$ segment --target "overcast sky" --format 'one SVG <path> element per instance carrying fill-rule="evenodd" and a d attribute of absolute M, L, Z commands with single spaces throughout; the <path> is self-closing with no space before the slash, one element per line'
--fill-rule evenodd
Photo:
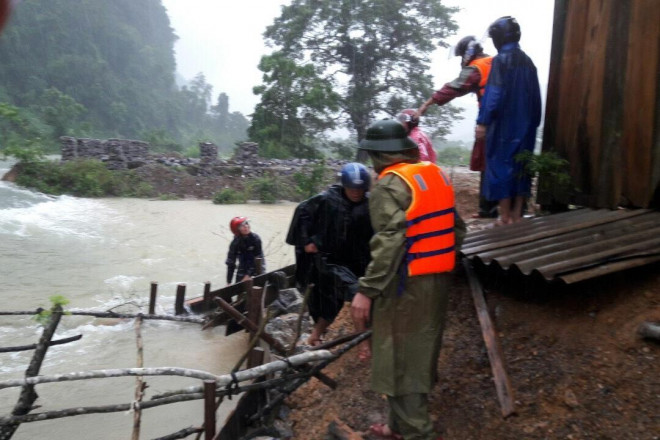
<path fill-rule="evenodd" d="M 191 79 L 201 71 L 213 88 L 214 100 L 221 91 L 229 96 L 230 111 L 238 111 L 246 115 L 251 114 L 259 99 L 252 92 L 252 88 L 261 83 L 261 73 L 257 67 L 261 56 L 272 51 L 263 44 L 262 33 L 280 13 L 282 5 L 290 2 L 279 0 L 244 0 L 240 1 L 214 0 L 163 0 L 173 27 L 179 39 L 175 46 L 178 71 L 185 79 Z M 452 45 L 466 35 L 484 36 L 489 24 L 499 17 L 509 15 L 516 17 L 522 29 L 521 47 L 530 56 L 537 66 L 545 101 L 551 43 L 554 0 L 444 0 L 443 4 L 460 7 L 461 11 L 453 17 L 459 25 L 458 33 L 447 40 Z M 433 54 L 431 69 L 436 89 L 454 78 L 460 70 L 459 59 L 450 55 L 450 49 L 440 48 Z M 464 108 L 464 120 L 455 124 L 449 139 L 471 140 L 476 116 L 476 99 L 471 95 L 454 100 L 454 104 Z M 489 39 L 484 39 L 485 50 L 492 54 L 496 52 Z"/>

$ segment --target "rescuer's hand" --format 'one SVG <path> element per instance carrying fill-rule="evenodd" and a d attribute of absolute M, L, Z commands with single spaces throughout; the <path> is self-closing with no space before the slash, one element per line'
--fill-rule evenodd
<path fill-rule="evenodd" d="M 354 297 L 351 304 L 351 314 L 354 321 L 361 322 L 359 321 L 365 322 L 369 321 L 371 305 L 372 300 L 370 298 L 359 292 L 357 292 Z"/>
<path fill-rule="evenodd" d="M 305 253 L 316 253 L 318 252 L 318 248 L 316 247 L 315 243 L 311 242 L 304 246 Z"/>
<path fill-rule="evenodd" d="M 478 124 L 475 128 L 475 139 L 479 140 L 485 138 L 487 126 L 485 125 Z"/>

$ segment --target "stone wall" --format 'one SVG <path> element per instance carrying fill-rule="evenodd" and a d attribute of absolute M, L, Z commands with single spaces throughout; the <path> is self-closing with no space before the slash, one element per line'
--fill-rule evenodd
<path fill-rule="evenodd" d="M 108 168 L 113 170 L 132 169 L 147 165 L 158 164 L 175 167 L 185 167 L 190 174 L 205 177 L 228 175 L 245 178 L 261 177 L 265 175 L 288 175 L 298 172 L 311 172 L 311 168 L 320 164 L 322 160 L 298 159 L 267 159 L 259 157 L 259 145 L 253 142 L 244 142 L 236 150 L 231 159 L 218 159 L 218 147 L 212 143 L 204 142 L 200 143 L 200 158 L 186 158 L 177 153 L 151 153 L 147 142 L 125 139 L 109 139 L 105 140 L 69 137 L 61 137 L 61 161 L 65 162 L 79 158 L 97 159 L 105 163 Z M 324 159 L 327 168 L 339 170 L 347 161 L 334 159 Z"/>
<path fill-rule="evenodd" d="M 73 160 L 79 158 L 92 159 L 96 159 L 104 162 L 109 169 L 117 170 L 122 169 L 132 169 L 146 164 L 149 159 L 149 144 L 143 141 L 122 139 L 112 139 L 104 140 L 83 138 L 61 137 L 61 158 L 62 162 Z"/>

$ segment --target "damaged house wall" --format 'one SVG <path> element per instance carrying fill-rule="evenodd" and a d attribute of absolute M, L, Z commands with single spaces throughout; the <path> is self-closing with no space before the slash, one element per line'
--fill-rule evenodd
<path fill-rule="evenodd" d="M 658 74 L 660 67 L 660 1 L 654 0 L 555 0 L 555 7 L 551 59 L 542 150 L 556 152 L 570 162 L 570 174 L 574 191 L 558 191 L 550 185 L 546 192 L 538 194 L 541 204 L 570 203 L 596 208 L 637 207 L 660 207 L 660 82 Z"/>

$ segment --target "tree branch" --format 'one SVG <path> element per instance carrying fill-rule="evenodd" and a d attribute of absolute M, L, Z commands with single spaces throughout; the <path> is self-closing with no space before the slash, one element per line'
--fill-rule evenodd
<path fill-rule="evenodd" d="M 0 389 L 45 383 L 128 376 L 161 376 L 166 375 L 181 376 L 204 380 L 215 380 L 220 388 L 234 381 L 232 375 L 228 374 L 219 376 L 200 370 L 172 367 L 160 367 L 158 368 L 139 368 L 117 369 L 97 370 L 48 376 L 40 376 L 0 381 Z M 234 375 L 238 382 L 253 379 L 260 376 L 282 370 L 290 366 L 296 366 L 310 362 L 330 360 L 336 355 L 326 350 L 312 351 L 293 356 L 285 360 L 274 361 L 248 370 L 237 371 Z"/>
<path fill-rule="evenodd" d="M 203 392 L 186 392 L 185 394 L 173 395 L 145 402 L 134 402 L 123 404 L 70 408 L 61 410 L 30 414 L 18 416 L 0 417 L 0 424 L 14 424 L 40 421 L 86 414 L 118 412 L 133 410 L 142 410 L 173 403 L 204 399 Z M 298 378 L 307 377 L 315 372 L 311 371 L 304 373 L 300 373 L 282 378 L 267 384 L 252 384 L 235 389 L 223 387 L 231 383 L 233 379 L 231 375 L 213 376 L 217 378 L 217 385 L 216 396 L 222 396 L 237 393 L 242 391 L 270 386 Z M 290 365 L 285 361 L 275 361 L 249 370 L 245 370 L 234 373 L 238 382 L 253 379 L 277 371 L 285 369 Z M 299 365 L 307 362 L 320 360 L 326 362 L 335 357 L 330 351 L 315 351 L 294 356 L 288 359 L 292 365 Z M 136 370 L 158 370 L 156 369 L 132 369 Z M 114 377 L 112 376 L 100 376 L 104 377 Z"/>
<path fill-rule="evenodd" d="M 89 316 L 107 318 L 134 319 L 140 316 L 146 320 L 163 320 L 203 324 L 207 321 L 203 318 L 166 315 L 134 314 L 130 314 L 110 312 L 100 312 L 86 311 L 67 311 L 63 314 L 68 315 Z M 35 311 L 20 311 L 10 312 L 0 311 L 0 316 L 21 315 L 35 315 L 44 310 L 40 308 Z"/>
<path fill-rule="evenodd" d="M 7 347 L 0 348 L 0 353 L 13 352 L 32 350 L 37 348 L 38 344 L 32 344 L 28 345 Z M 60 345 L 75 341 L 81 339 L 83 335 L 77 335 L 75 336 L 61 339 L 49 342 L 49 346 Z"/>

